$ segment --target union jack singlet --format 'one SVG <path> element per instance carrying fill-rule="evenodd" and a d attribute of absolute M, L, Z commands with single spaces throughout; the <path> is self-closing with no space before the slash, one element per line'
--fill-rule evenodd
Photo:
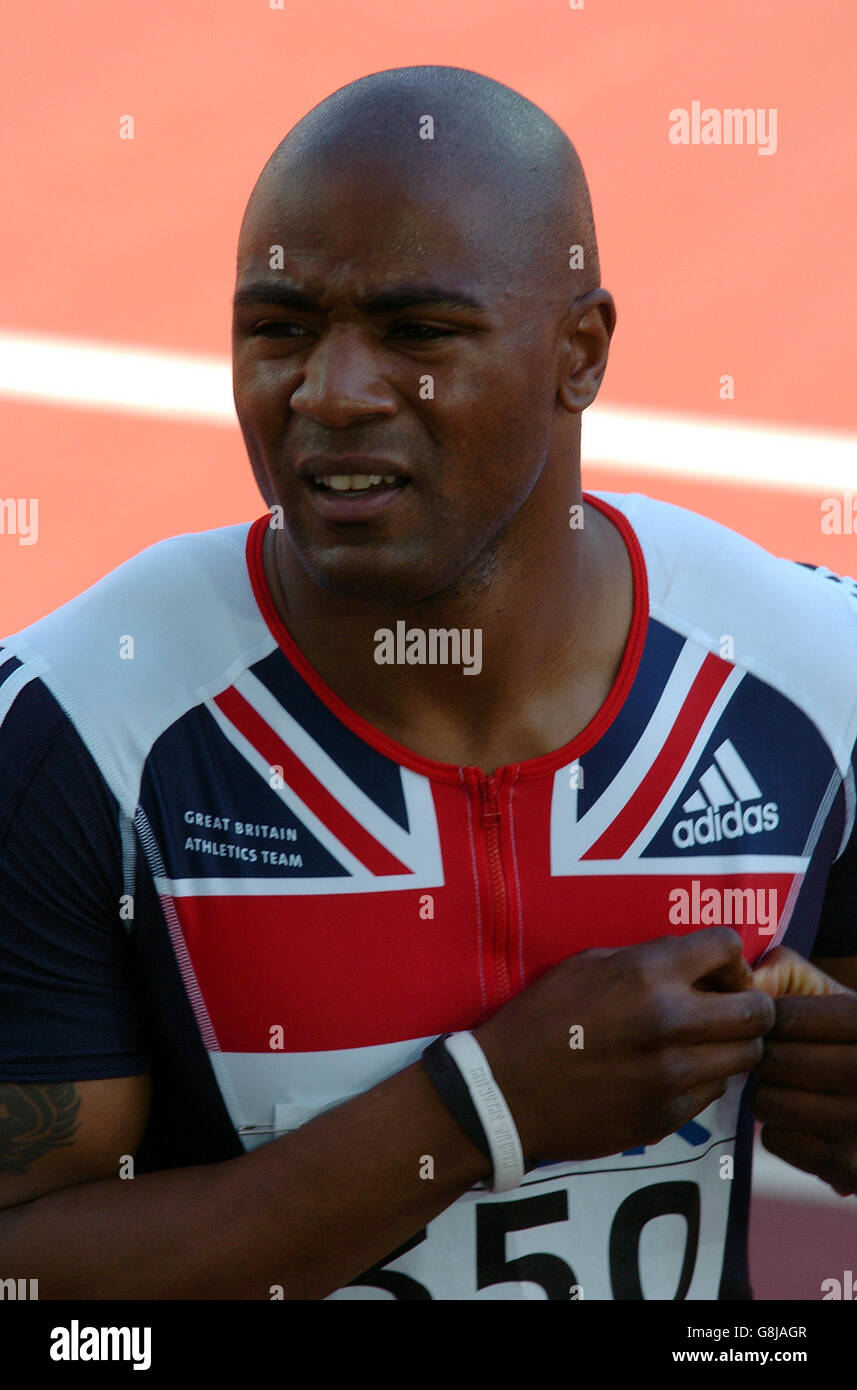
<path fill-rule="evenodd" d="M 0 644 L 0 1082 L 70 1081 L 153 1073 L 153 1112 L 137 1158 L 138 1172 L 228 1159 L 284 1134 L 412 1063 L 439 1033 L 475 1027 L 559 960 L 592 946 L 616 947 L 725 922 L 740 932 L 750 964 L 781 941 L 805 956 L 857 956 L 855 777 L 857 726 L 857 587 L 852 580 L 774 556 L 719 523 L 641 495 L 585 494 L 620 529 L 631 558 L 636 600 L 626 651 L 608 698 L 585 730 L 554 753 L 484 773 L 416 755 L 356 716 L 314 672 L 278 618 L 263 575 L 262 542 L 270 518 L 167 540 L 144 551 L 69 603 Z M 660 1144 L 593 1161 L 540 1163 L 511 1194 L 476 1185 L 391 1256 L 331 1298 L 542 1299 L 697 1299 L 749 1297 L 746 1248 L 753 1121 L 737 1077 L 722 1098 Z"/>

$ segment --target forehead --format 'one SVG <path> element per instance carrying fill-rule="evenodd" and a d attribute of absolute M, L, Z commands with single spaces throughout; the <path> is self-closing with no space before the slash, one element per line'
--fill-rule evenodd
<path fill-rule="evenodd" d="M 509 251 L 514 234 L 495 194 L 486 186 L 468 191 L 460 176 L 433 177 L 428 165 L 343 160 L 282 169 L 265 177 L 255 191 L 243 222 L 238 251 L 238 280 L 271 273 L 272 248 L 282 247 L 284 268 L 324 283 L 377 282 L 443 273 L 483 286 L 507 286 L 513 277 Z"/>

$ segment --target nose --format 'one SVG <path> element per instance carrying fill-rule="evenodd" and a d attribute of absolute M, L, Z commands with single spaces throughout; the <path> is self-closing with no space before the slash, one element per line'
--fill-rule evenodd
<path fill-rule="evenodd" d="M 374 350 L 357 329 L 349 325 L 336 325 L 328 328 L 310 352 L 300 384 L 291 395 L 290 406 L 298 414 L 309 416 L 328 428 L 341 428 L 355 420 L 377 415 L 389 416 L 396 413 L 397 407 L 392 389 L 379 373 Z"/>

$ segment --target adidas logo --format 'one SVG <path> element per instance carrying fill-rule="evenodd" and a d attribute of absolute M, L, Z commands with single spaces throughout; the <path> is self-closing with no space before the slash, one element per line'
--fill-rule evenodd
<path fill-rule="evenodd" d="M 678 849 L 736 839 L 745 834 L 756 834 L 775 829 L 779 820 L 777 804 L 773 802 L 745 805 L 741 803 L 761 803 L 763 793 L 728 738 L 714 752 L 714 763 L 699 777 L 699 788 L 683 804 L 682 809 L 690 816 L 677 822 L 672 831 L 673 842 Z"/>

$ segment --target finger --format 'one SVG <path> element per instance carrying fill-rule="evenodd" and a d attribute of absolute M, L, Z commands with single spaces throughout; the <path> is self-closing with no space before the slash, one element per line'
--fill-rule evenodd
<path fill-rule="evenodd" d="M 750 1101 L 751 1108 L 757 1119 L 773 1125 L 778 1129 L 791 1130 L 845 1143 L 849 1140 L 857 1148 L 857 1094 L 845 1095 L 829 1095 L 760 1083 Z"/>
<path fill-rule="evenodd" d="M 743 945 L 740 935 L 729 927 L 704 927 L 686 935 L 659 937 L 633 948 L 654 958 L 657 962 L 662 977 L 668 975 L 691 983 L 721 969 L 730 967 L 744 977 L 740 967 Z"/>
<path fill-rule="evenodd" d="M 813 1135 L 803 1135 L 765 1125 L 760 1134 L 762 1145 L 771 1153 L 798 1169 L 816 1175 L 829 1184 L 842 1196 L 857 1193 L 857 1161 L 829 1140 Z"/>
<path fill-rule="evenodd" d="M 747 1041 L 699 1045 L 666 1050 L 661 1056 L 660 1062 L 663 1069 L 686 1089 L 715 1086 L 718 1082 L 723 1086 L 730 1076 L 743 1075 L 753 1071 L 758 1065 L 763 1045 L 760 1038 Z"/>
<path fill-rule="evenodd" d="M 819 996 L 837 993 L 848 993 L 846 987 L 789 948 L 780 946 L 771 951 L 752 973 L 754 986 L 774 997 L 786 995 Z"/>
<path fill-rule="evenodd" d="M 677 992 L 674 1029 L 676 1038 L 694 1044 L 739 1041 L 762 1037 L 770 1031 L 776 1020 L 776 1007 L 773 1000 L 761 991 L 744 990 L 728 994 L 695 990 Z"/>
<path fill-rule="evenodd" d="M 754 973 L 749 964 L 743 956 L 739 956 L 736 960 L 730 961 L 696 980 L 693 984 L 695 988 L 703 991 L 734 992 L 755 987 Z"/>
<path fill-rule="evenodd" d="M 848 992 L 817 997 L 784 996 L 775 1000 L 776 1016 L 775 1026 L 771 1031 L 771 1037 L 776 1040 L 830 1043 L 857 1043 L 857 992 Z"/>
<path fill-rule="evenodd" d="M 765 1039 L 763 1055 L 757 1069 L 760 1082 L 830 1094 L 844 1094 L 857 1092 L 857 1044 L 835 1044 L 771 1041 L 770 1035 Z"/>

